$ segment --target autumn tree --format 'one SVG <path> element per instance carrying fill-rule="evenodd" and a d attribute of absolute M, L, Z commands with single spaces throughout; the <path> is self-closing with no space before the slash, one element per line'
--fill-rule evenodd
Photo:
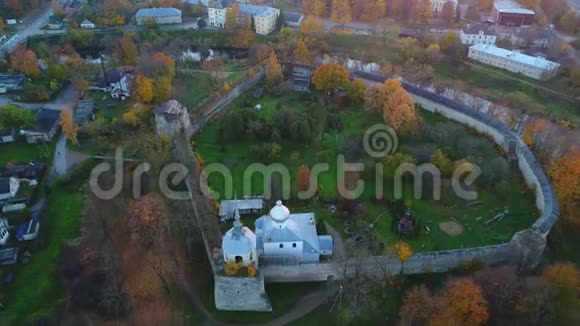
<path fill-rule="evenodd" d="M 69 109 L 63 108 L 60 112 L 60 125 L 66 137 L 73 145 L 77 145 L 78 143 L 77 135 L 79 130 L 79 126 L 74 122 L 73 116 Z"/>
<path fill-rule="evenodd" d="M 444 3 L 440 16 L 442 21 L 448 24 L 450 24 L 453 20 L 455 16 L 455 6 L 453 2 L 449 1 L 448 1 Z"/>
<path fill-rule="evenodd" d="M 425 286 L 421 285 L 411 288 L 405 296 L 402 303 L 399 315 L 403 325 L 428 325 L 430 321 L 438 312 L 439 303 L 430 291 Z"/>
<path fill-rule="evenodd" d="M 343 24 L 347 24 L 352 20 L 351 13 L 351 4 L 349 0 L 332 0 L 332 5 L 331 20 Z"/>
<path fill-rule="evenodd" d="M 418 18 L 426 24 L 433 15 L 431 2 L 428 0 L 419 0 L 418 11 Z"/>
<path fill-rule="evenodd" d="M 478 0 L 477 3 L 477 7 L 481 10 L 489 10 L 491 9 L 493 4 L 493 0 Z"/>
<path fill-rule="evenodd" d="M 481 19 L 481 17 L 478 8 L 475 6 L 477 5 L 470 4 L 465 14 L 465 19 L 467 20 L 479 22 Z"/>
<path fill-rule="evenodd" d="M 278 80 L 282 77 L 282 70 L 281 66 L 278 61 L 276 54 L 272 52 L 266 64 L 265 70 L 266 80 L 270 82 Z"/>
<path fill-rule="evenodd" d="M 235 2 L 227 9 L 226 13 L 225 22 L 225 26 L 228 31 L 233 31 L 237 28 L 238 24 L 238 18 L 240 11 L 239 3 Z"/>
<path fill-rule="evenodd" d="M 327 1 L 329 0 L 311 0 L 314 2 L 313 7 L 313 15 L 317 17 L 326 17 L 328 13 L 328 6 Z"/>
<path fill-rule="evenodd" d="M 543 272 L 543 278 L 547 280 L 552 289 L 553 296 L 555 300 L 556 314 L 559 324 L 566 325 L 572 325 L 577 324 L 580 320 L 580 301 L 578 298 L 578 292 L 580 289 L 580 272 L 572 262 L 564 262 L 548 266 Z"/>
<path fill-rule="evenodd" d="M 348 93 L 348 97 L 351 103 L 354 104 L 359 104 L 364 102 L 366 91 L 366 83 L 361 79 L 357 78 L 348 83 L 348 84 L 346 88 Z"/>
<path fill-rule="evenodd" d="M 439 310 L 431 322 L 431 325 L 483 325 L 487 322 L 489 315 L 487 308 L 487 302 L 480 287 L 476 283 L 471 280 L 465 279 L 455 279 L 447 282 L 441 295 L 441 305 Z"/>
<path fill-rule="evenodd" d="M 552 160 L 548 166 L 548 173 L 556 190 L 562 211 L 562 217 L 565 221 L 574 225 L 580 225 L 580 219 L 577 213 L 580 209 L 580 150 L 574 148 L 565 154 Z"/>
<path fill-rule="evenodd" d="M 33 125 L 36 119 L 33 111 L 29 110 L 13 105 L 8 105 L 0 107 L 0 128 L 13 129 L 19 129 L 27 127 Z"/>
<path fill-rule="evenodd" d="M 39 78 L 41 73 L 37 63 L 38 59 L 34 51 L 19 47 L 11 54 L 10 59 L 11 65 L 13 69 L 26 75 L 33 78 Z"/>
<path fill-rule="evenodd" d="M 429 160 L 430 162 L 431 163 L 437 167 L 443 176 L 450 176 L 453 172 L 453 163 L 448 157 L 446 153 L 439 149 L 438 149 L 431 155 Z"/>
<path fill-rule="evenodd" d="M 236 31 L 233 40 L 233 45 L 242 48 L 248 48 L 254 42 L 256 38 L 256 34 L 252 26 L 251 19 L 248 19 L 244 25 Z"/>
<path fill-rule="evenodd" d="M 549 125 L 549 121 L 545 119 L 541 118 L 537 118 L 526 124 L 523 131 L 522 139 L 529 147 L 533 148 L 536 141 L 536 137 L 537 137 L 543 132 L 544 132 Z"/>
<path fill-rule="evenodd" d="M 161 198 L 155 194 L 151 193 L 134 200 L 129 203 L 128 212 L 128 220 L 131 231 L 136 235 L 137 235 L 143 247 L 149 249 L 156 242 L 159 237 L 161 225 L 160 222 L 166 217 L 165 204 Z"/>
<path fill-rule="evenodd" d="M 147 77 L 142 75 L 138 75 L 135 81 L 134 88 L 135 86 L 135 94 L 136 98 L 139 102 L 146 103 L 150 103 L 153 101 L 154 93 L 154 85 L 153 80 Z"/>
<path fill-rule="evenodd" d="M 317 49 L 321 52 L 326 46 L 326 42 L 324 38 L 324 24 L 318 19 L 314 17 L 308 17 L 302 21 L 300 25 L 300 35 L 302 39 L 306 44 L 307 48 L 312 49 Z"/>
<path fill-rule="evenodd" d="M 164 102 L 168 100 L 172 97 L 173 88 L 172 87 L 172 79 L 171 79 L 167 77 L 161 77 L 163 78 L 158 78 L 154 80 L 154 98 L 157 103 Z"/>
<path fill-rule="evenodd" d="M 220 75 L 223 70 L 224 66 L 224 62 L 223 58 L 218 57 L 204 60 L 201 65 L 202 69 L 208 72 L 207 74 L 210 87 L 214 92 L 218 92 L 220 87 Z"/>
<path fill-rule="evenodd" d="M 86 92 L 89 89 L 90 83 L 79 74 L 75 74 L 72 79 L 71 82 L 72 86 L 77 90 L 82 93 Z"/>
<path fill-rule="evenodd" d="M 296 44 L 296 46 L 293 52 L 293 56 L 295 61 L 298 63 L 307 65 L 311 63 L 311 61 L 310 54 L 305 42 L 303 40 L 299 40 Z"/>
<path fill-rule="evenodd" d="M 559 19 L 558 23 L 558 27 L 563 31 L 569 34 L 573 33 L 577 30 L 578 26 L 578 19 L 576 13 L 573 9 L 570 9 Z"/>
<path fill-rule="evenodd" d="M 394 79 L 389 79 L 383 84 L 374 86 L 368 89 L 365 100 L 366 105 L 368 110 L 382 113 L 384 119 L 395 131 L 404 133 L 414 131 L 418 122 L 418 118 L 414 104 L 408 92 L 404 89 L 399 81 Z"/>
<path fill-rule="evenodd" d="M 432 64 L 440 62 L 442 58 L 440 47 L 438 44 L 434 43 L 428 46 L 425 51 L 425 56 L 428 62 Z"/>
<path fill-rule="evenodd" d="M 343 66 L 337 63 L 327 63 L 319 66 L 317 68 L 314 72 L 312 77 L 312 81 L 315 87 L 319 91 L 325 91 L 325 92 L 333 90 L 339 87 L 344 87 L 348 84 L 349 73 L 347 69 Z"/>
<path fill-rule="evenodd" d="M 125 65 L 133 66 L 137 64 L 138 54 L 138 50 L 132 39 L 126 36 L 120 39 L 120 48 L 122 53 L 123 63 Z"/>
<path fill-rule="evenodd" d="M 406 0 L 392 0 L 390 6 L 390 16 L 394 18 L 402 19 L 405 13 L 406 6 L 409 2 Z"/>
<path fill-rule="evenodd" d="M 310 183 L 310 169 L 304 164 L 302 164 L 299 168 L 297 174 L 297 181 L 298 189 L 301 191 L 305 191 L 309 189 Z"/>

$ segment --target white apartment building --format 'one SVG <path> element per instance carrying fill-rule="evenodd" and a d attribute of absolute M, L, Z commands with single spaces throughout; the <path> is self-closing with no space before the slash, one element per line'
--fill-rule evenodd
<path fill-rule="evenodd" d="M 497 38 L 497 34 L 486 25 L 484 24 L 475 24 L 461 29 L 459 37 L 460 41 L 463 45 L 472 45 L 480 43 L 490 45 L 495 45 Z"/>
<path fill-rule="evenodd" d="M 207 7 L 208 9 L 208 25 L 210 26 L 222 28 L 225 27 L 226 13 L 228 7 L 225 1 L 219 0 L 210 0 Z"/>
<path fill-rule="evenodd" d="M 430 0 L 430 1 L 432 8 L 433 13 L 441 13 L 443 9 L 443 7 L 446 2 L 450 2 L 453 4 L 454 12 L 454 14 L 458 4 L 458 0 Z"/>
<path fill-rule="evenodd" d="M 540 57 L 535 57 L 485 44 L 480 43 L 471 46 L 469 49 L 468 57 L 476 61 L 500 68 L 538 80 L 547 79 L 554 76 L 560 66 L 559 64 Z"/>
<path fill-rule="evenodd" d="M 270 34 L 276 27 L 278 18 L 280 14 L 280 10 L 278 9 L 265 6 L 239 4 L 240 16 L 250 17 L 252 19 L 256 34 L 265 35 Z M 208 8 L 208 22 L 209 26 L 219 27 L 221 28 L 225 27 L 227 10 L 231 6 L 225 1 L 220 0 L 210 1 Z"/>

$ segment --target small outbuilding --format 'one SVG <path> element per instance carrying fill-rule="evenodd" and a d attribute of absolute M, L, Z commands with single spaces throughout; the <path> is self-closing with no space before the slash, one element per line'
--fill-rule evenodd
<path fill-rule="evenodd" d="M 154 109 L 156 129 L 158 135 L 167 136 L 173 136 L 183 130 L 189 138 L 193 133 L 191 122 L 187 108 L 178 101 L 173 99 L 162 104 Z"/>
<path fill-rule="evenodd" d="M 36 121 L 33 127 L 24 130 L 23 129 L 21 133 L 25 136 L 28 143 L 35 143 L 50 142 L 53 138 L 57 131 L 59 126 L 60 116 L 60 110 L 54 110 L 43 108 L 37 112 Z"/>
<path fill-rule="evenodd" d="M 219 215 L 222 222 L 234 219 L 236 210 L 240 215 L 258 214 L 262 212 L 264 205 L 264 200 L 261 198 L 247 198 L 249 199 L 222 200 L 220 203 Z"/>
<path fill-rule="evenodd" d="M 10 143 L 14 141 L 14 134 L 12 129 L 11 128 L 7 128 L 5 129 L 0 129 L 0 144 L 6 143 Z"/>
<path fill-rule="evenodd" d="M 10 178 L 0 178 L 0 201 L 6 200 L 15 197 L 19 189 L 19 180 L 13 177 L 8 177 Z"/>
<path fill-rule="evenodd" d="M 96 25 L 94 23 L 87 19 L 86 19 L 80 24 L 81 28 L 86 29 L 95 29 L 96 27 Z"/>

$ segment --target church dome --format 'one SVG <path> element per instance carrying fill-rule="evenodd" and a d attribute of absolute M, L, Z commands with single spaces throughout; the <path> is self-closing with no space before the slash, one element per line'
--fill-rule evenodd
<path fill-rule="evenodd" d="M 271 209 L 269 214 L 273 221 L 276 222 L 281 223 L 287 220 L 290 214 L 289 210 L 286 206 L 285 207 L 279 199 L 276 203 L 276 206 L 275 206 Z"/>

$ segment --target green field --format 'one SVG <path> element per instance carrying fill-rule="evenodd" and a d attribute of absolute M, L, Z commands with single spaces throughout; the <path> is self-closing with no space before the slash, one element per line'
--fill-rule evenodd
<path fill-rule="evenodd" d="M 30 243 L 32 256 L 30 263 L 13 265 L 5 268 L 5 272 L 14 271 L 14 280 L 3 301 L 4 309 L 0 314 L 0 325 L 20 325 L 27 321 L 35 320 L 47 313 L 61 301 L 63 293 L 57 275 L 61 249 L 68 241 L 76 237 L 79 233 L 83 200 L 82 190 L 80 188 L 86 175 L 79 175 L 73 172 L 71 176 L 55 183 L 47 193 L 46 199 L 48 203 L 47 209 L 42 215 L 40 224 L 41 228 L 38 238 Z"/>
<path fill-rule="evenodd" d="M 528 227 L 537 216 L 531 196 L 526 187 L 515 173 L 508 173 L 502 182 L 494 186 L 478 187 L 479 203 L 470 203 L 455 197 L 449 188 L 443 188 L 442 201 L 413 198 L 412 180 L 404 178 L 403 199 L 409 202 L 414 213 L 421 223 L 419 235 L 408 240 L 417 251 L 460 248 L 505 242 L 517 231 Z M 336 192 L 337 176 L 336 157 L 341 153 L 340 149 L 349 137 L 362 135 L 365 129 L 381 121 L 380 117 L 371 116 L 360 108 L 349 108 L 336 113 L 345 127 L 339 132 L 325 132 L 311 144 L 306 146 L 284 141 L 280 143 L 282 150 L 280 156 L 276 161 L 284 164 L 290 172 L 292 201 L 287 205 L 294 211 L 314 211 L 319 219 L 323 219 L 335 227 L 339 232 L 344 233 L 345 224 L 352 224 L 361 218 L 367 225 L 374 224 L 367 230 L 385 245 L 399 239 L 399 235 L 392 228 L 393 217 L 390 210 L 390 200 L 375 200 L 375 190 L 374 171 L 360 174 L 366 185 L 360 200 L 361 209 L 357 216 L 336 216 L 330 213 L 328 205 L 316 200 L 296 201 L 296 177 L 299 166 L 305 164 L 311 167 L 317 163 L 325 162 L 330 164 L 330 171 L 318 175 L 319 197 L 341 205 Z M 256 161 L 247 148 L 270 140 L 244 138 L 231 142 L 221 142 L 221 120 L 217 119 L 195 137 L 196 151 L 200 153 L 206 164 L 218 162 L 230 167 L 233 177 L 234 195 L 241 196 L 244 190 L 243 177 L 245 168 Z M 280 103 L 297 110 L 304 110 L 307 100 L 301 95 L 267 96 L 259 100 L 243 98 L 233 105 L 232 110 L 239 110 L 246 104 L 261 103 L 263 108 L 257 115 L 266 121 L 270 120 Z M 446 121 L 441 117 L 422 112 L 424 123 L 444 129 L 453 126 L 465 129 L 464 136 L 484 143 L 479 154 L 484 158 L 498 157 L 495 147 L 486 139 L 472 131 Z M 454 220 L 464 227 L 463 233 L 457 236 L 449 236 L 439 228 L 439 223 Z M 399 150 L 404 152 L 420 145 L 420 139 L 414 136 L 399 138 Z M 210 187 L 221 195 L 225 194 L 224 178 L 216 173 L 209 176 Z M 251 194 L 264 193 L 263 178 L 258 174 L 254 174 L 251 183 Z M 511 212 L 504 220 L 492 226 L 485 226 L 484 222 L 506 209 Z M 393 180 L 384 180 L 386 198 L 393 198 Z M 462 159 L 454 148 L 443 148 L 455 160 Z"/>
<path fill-rule="evenodd" d="M 56 135 L 54 141 L 48 145 L 40 144 L 28 144 L 23 137 L 17 137 L 16 141 L 12 143 L 0 144 L 0 167 L 10 162 L 15 164 L 22 163 L 27 163 L 31 161 L 36 161 L 47 162 L 51 160 L 56 143 Z"/>

